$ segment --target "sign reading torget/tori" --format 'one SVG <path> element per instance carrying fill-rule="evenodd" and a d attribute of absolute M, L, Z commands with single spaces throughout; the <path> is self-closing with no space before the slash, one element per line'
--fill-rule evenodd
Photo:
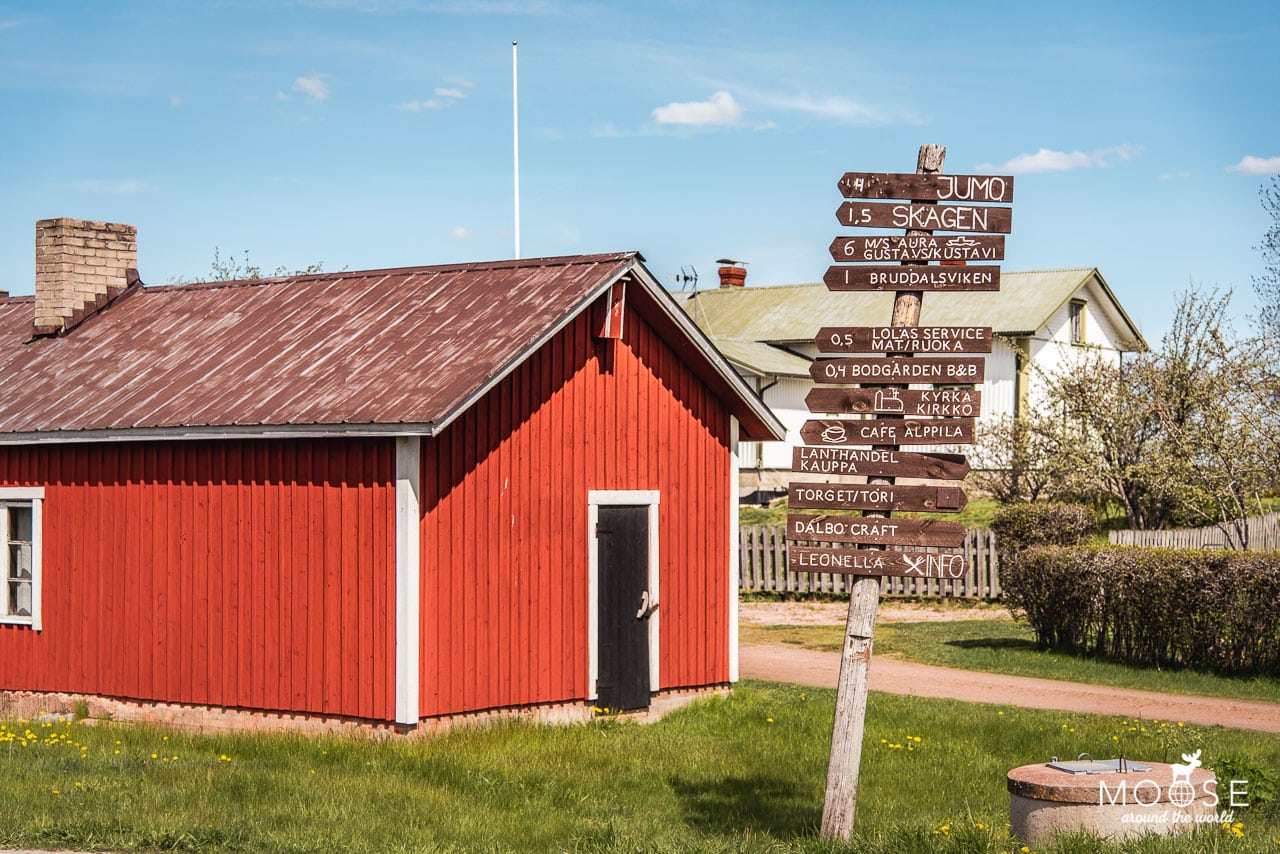
<path fill-rule="evenodd" d="M 792 482 L 788 490 L 789 507 L 796 509 L 832 509 L 933 512 L 960 512 L 968 502 L 962 488 L 951 486 L 905 486 L 893 484 L 845 484 Z"/>

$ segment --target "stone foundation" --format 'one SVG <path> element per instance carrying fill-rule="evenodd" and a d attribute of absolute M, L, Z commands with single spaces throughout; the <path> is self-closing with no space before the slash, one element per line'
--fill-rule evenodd
<path fill-rule="evenodd" d="M 200 733 L 289 732 L 317 735 L 335 734 L 368 737 L 420 737 L 446 732 L 457 727 L 482 726 L 505 720 L 530 720 L 538 723 L 560 725 L 587 722 L 593 718 L 591 702 L 567 702 L 495 709 L 422 719 L 416 726 L 348 717 L 155 702 L 65 693 L 0 691 L 0 719 L 34 719 L 43 715 L 73 715 L 82 702 L 89 722 L 105 720 L 153 724 L 174 729 Z M 668 690 L 653 695 L 648 711 L 619 714 L 619 718 L 644 723 L 655 722 L 668 712 L 707 697 L 727 695 L 732 689 L 727 685 Z"/>

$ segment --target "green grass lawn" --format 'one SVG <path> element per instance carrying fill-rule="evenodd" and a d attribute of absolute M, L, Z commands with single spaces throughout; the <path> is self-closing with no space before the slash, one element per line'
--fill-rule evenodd
<path fill-rule="evenodd" d="M 941 666 L 1174 693 L 1280 701 L 1280 680 L 1263 677 L 1236 678 L 1192 671 L 1146 669 L 1043 650 L 1036 646 L 1031 628 L 1024 623 L 1005 620 L 964 620 L 948 622 L 878 623 L 875 632 L 875 653 Z M 806 648 L 839 652 L 842 644 L 843 626 L 740 626 L 740 639 L 745 643 L 780 642 L 800 645 Z"/>
<path fill-rule="evenodd" d="M 1249 779 L 1249 807 L 1236 810 L 1239 834 L 1215 825 L 1201 827 L 1194 838 L 1113 845 L 1072 838 L 1040 854 L 1098 852 L 1275 852 L 1280 834 L 1280 809 L 1276 801 L 1280 737 L 1215 728 L 1181 728 L 1113 718 L 873 694 L 869 705 L 855 839 L 849 847 L 826 844 L 817 838 L 835 692 L 763 683 L 745 683 L 729 697 L 703 701 L 649 726 L 609 719 L 563 728 L 514 723 L 412 741 L 280 736 L 197 736 L 116 724 L 6 724 L 14 739 L 0 738 L 0 846 L 149 851 L 301 852 L 565 851 L 652 852 L 1019 852 L 1021 845 L 1009 837 L 1005 773 L 1013 766 L 1087 752 L 1168 761 L 1195 747 L 1223 778 Z"/>

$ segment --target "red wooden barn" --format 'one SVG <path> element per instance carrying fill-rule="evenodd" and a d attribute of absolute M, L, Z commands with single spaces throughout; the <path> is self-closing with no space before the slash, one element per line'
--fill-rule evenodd
<path fill-rule="evenodd" d="M 550 717 L 583 717 L 591 705 L 640 710 L 736 681 L 737 444 L 782 437 L 783 428 L 632 253 L 336 273 L 146 288 L 136 274 L 136 232 L 129 226 L 57 218 L 37 223 L 36 295 L 0 298 L 0 670 L 0 709 L 83 696 L 116 714 L 235 726 L 274 718 L 329 726 L 355 723 L 413 728 L 468 714 L 524 710 Z"/>

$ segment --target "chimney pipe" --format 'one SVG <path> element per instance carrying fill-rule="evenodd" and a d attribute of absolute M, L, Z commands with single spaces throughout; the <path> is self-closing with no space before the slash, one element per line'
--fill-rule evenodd
<path fill-rule="evenodd" d="M 34 336 L 48 336 L 64 333 L 105 306 L 136 280 L 137 255 L 136 228 L 129 225 L 64 218 L 36 221 L 36 258 Z"/>
<path fill-rule="evenodd" d="M 721 288 L 736 287 L 744 287 L 747 273 L 743 262 L 723 258 L 716 261 L 721 265 L 718 269 Z"/>

